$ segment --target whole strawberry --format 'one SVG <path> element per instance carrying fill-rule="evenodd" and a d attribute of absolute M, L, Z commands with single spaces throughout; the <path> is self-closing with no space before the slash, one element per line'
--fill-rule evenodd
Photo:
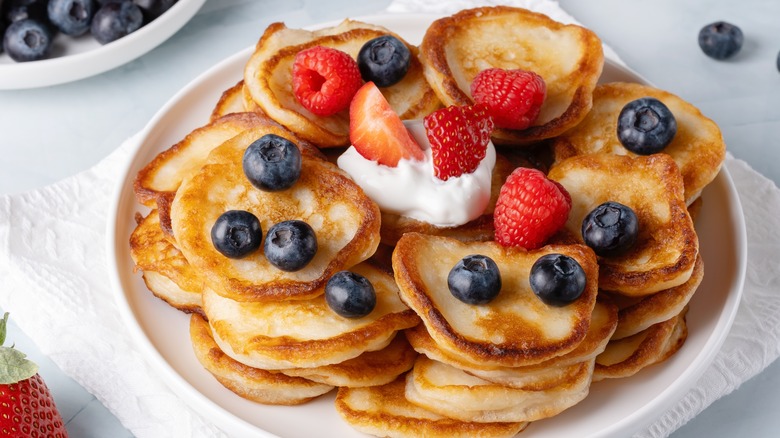
<path fill-rule="evenodd" d="M 512 70 L 506 70 L 498 68 L 491 68 L 482 71 L 473 79 L 471 86 L 472 96 L 475 102 L 486 106 L 497 127 L 518 130 L 526 129 L 535 121 L 539 114 L 546 95 L 546 85 L 542 77 L 533 72 L 518 69 Z"/>
<path fill-rule="evenodd" d="M 61 417 L 55 405 L 52 397 L 42 378 L 37 374 L 38 366 L 27 359 L 25 354 L 11 347 L 0 346 L 0 437 L 67 437 L 68 435 Z M 7 312 L 0 322 L 0 345 L 4 344 L 8 314 Z"/>
<path fill-rule="evenodd" d="M 293 92 L 295 97 L 306 109 L 319 116 L 329 116 L 348 108 L 353 97 L 363 83 L 357 62 L 348 54 L 339 50 L 322 46 L 316 46 L 299 52 L 295 57 L 292 69 Z"/>
<path fill-rule="evenodd" d="M 530 250 L 541 246 L 566 223 L 571 207 L 571 199 L 569 193 L 557 182 L 550 180 L 539 170 L 528 168 L 517 168 L 510 175 L 500 190 L 494 213 L 495 241 L 504 246 L 519 246 Z"/>
<path fill-rule="evenodd" d="M 483 106 L 479 105 L 471 106 L 451 106 L 437 110 L 424 118 L 424 124 L 427 136 L 431 146 L 431 153 L 435 175 L 438 179 L 446 181 L 450 178 L 474 172 L 483 158 L 486 156 L 487 146 L 494 127 L 493 121 Z"/>

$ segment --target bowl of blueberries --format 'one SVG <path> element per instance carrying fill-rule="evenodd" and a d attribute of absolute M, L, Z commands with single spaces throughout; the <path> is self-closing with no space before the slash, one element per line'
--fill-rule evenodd
<path fill-rule="evenodd" d="M 206 0 L 0 0 L 0 89 L 20 89 L 54 85 L 73 81 L 104 72 L 130 61 L 152 49 L 170 37 L 190 20 Z"/>

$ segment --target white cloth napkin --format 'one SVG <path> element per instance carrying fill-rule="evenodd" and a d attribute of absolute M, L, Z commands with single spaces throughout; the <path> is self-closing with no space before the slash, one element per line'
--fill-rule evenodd
<path fill-rule="evenodd" d="M 111 195 L 124 162 L 129 159 L 132 139 L 91 169 L 47 187 L 18 195 L 0 197 L 0 300 L 5 311 L 10 311 L 16 324 L 36 343 L 42 353 L 50 357 L 61 369 L 93 394 L 137 437 L 223 437 L 222 432 L 188 408 L 155 374 L 136 347 L 122 321 L 112 293 L 108 275 L 105 230 Z"/>
<path fill-rule="evenodd" d="M 223 433 L 207 420 L 193 411 L 169 389 L 145 361 L 121 321 L 108 278 L 105 228 L 111 194 L 121 167 L 130 157 L 130 140 L 93 168 L 48 187 L 22 194 L 0 197 L 0 302 L 5 310 L 12 312 L 16 323 L 59 367 L 97 397 L 137 437 L 223 437 Z M 748 270 L 743 300 L 733 328 L 717 357 L 692 390 L 639 437 L 666 436 L 699 413 L 715 400 L 731 392 L 743 382 L 761 371 L 780 355 L 780 295 L 773 292 L 780 289 L 780 280 L 771 262 L 780 249 L 780 235 L 776 232 L 780 215 L 780 191 L 773 183 L 751 169 L 746 163 L 729 156 L 726 165 L 734 179 L 747 217 L 749 248 Z M 388 10 L 395 12 L 411 11 L 446 12 L 476 5 L 474 1 L 438 1 L 396 0 Z M 574 21 L 551 0 L 502 1 L 531 8 L 568 22 Z"/>

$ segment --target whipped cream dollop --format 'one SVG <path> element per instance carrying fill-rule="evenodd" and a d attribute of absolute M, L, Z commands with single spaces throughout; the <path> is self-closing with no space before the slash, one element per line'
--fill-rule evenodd
<path fill-rule="evenodd" d="M 375 201 L 383 212 L 388 212 L 408 217 L 442 227 L 450 227 L 462 225 L 481 216 L 490 201 L 492 174 L 496 159 L 496 152 L 492 142 L 488 144 L 485 157 L 474 172 L 443 181 L 435 177 L 431 155 L 431 149 L 422 120 L 404 121 L 407 128 L 424 152 L 425 160 L 401 159 L 396 167 L 386 166 L 365 158 L 351 145 L 337 160 L 338 166 L 349 174 L 371 199 Z"/>

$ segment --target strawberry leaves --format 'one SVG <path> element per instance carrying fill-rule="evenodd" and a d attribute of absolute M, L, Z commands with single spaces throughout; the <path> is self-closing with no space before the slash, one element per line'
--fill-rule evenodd
<path fill-rule="evenodd" d="M 0 346 L 0 384 L 9 384 L 19 382 L 27 379 L 35 375 L 38 370 L 38 365 L 27 359 L 25 354 L 12 347 Z M 7 322 L 9 314 L 6 312 L 0 322 L 0 344 L 4 344 L 7 330 Z"/>

